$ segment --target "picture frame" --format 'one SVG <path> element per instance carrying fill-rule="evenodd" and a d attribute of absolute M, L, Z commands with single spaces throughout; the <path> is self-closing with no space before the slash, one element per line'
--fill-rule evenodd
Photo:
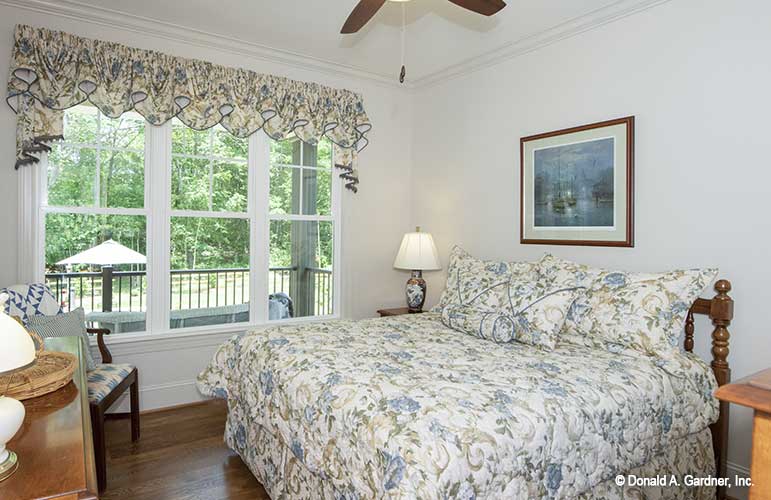
<path fill-rule="evenodd" d="M 532 244 L 622 247 L 634 247 L 634 115 L 520 138 L 520 244 Z"/>

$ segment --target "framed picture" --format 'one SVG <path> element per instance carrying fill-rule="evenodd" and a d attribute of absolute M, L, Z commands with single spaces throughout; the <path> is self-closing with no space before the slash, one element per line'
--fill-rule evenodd
<path fill-rule="evenodd" d="M 634 197 L 633 183 L 634 145 L 634 116 L 622 118 L 521 138 L 520 143 L 521 162 L 520 183 L 520 241 L 524 244 L 546 244 L 633 247 Z"/>

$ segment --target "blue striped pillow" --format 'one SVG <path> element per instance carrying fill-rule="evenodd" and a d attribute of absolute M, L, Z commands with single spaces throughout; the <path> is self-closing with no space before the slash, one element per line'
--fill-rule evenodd
<path fill-rule="evenodd" d="M 85 321 L 85 314 L 83 308 L 78 308 L 70 312 L 53 316 L 38 315 L 29 317 L 27 327 L 44 338 L 54 338 L 72 336 L 77 336 L 81 337 L 83 348 L 86 358 L 87 370 L 90 371 L 96 368 L 96 363 L 93 357 L 90 349 L 89 338 L 86 330 Z"/>

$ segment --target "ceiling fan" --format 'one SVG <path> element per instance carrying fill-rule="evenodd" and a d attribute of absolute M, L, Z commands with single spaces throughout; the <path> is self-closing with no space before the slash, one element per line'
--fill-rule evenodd
<path fill-rule="evenodd" d="M 341 34 L 350 34 L 358 32 L 378 11 L 387 1 L 391 1 L 397 3 L 402 3 L 410 1 L 410 0 L 360 0 L 347 19 L 341 30 Z M 506 3 L 502 0 L 448 0 L 453 3 L 468 10 L 487 16 L 492 16 L 505 7 Z"/>
<path fill-rule="evenodd" d="M 358 32 L 379 10 L 387 1 L 403 4 L 411 0 L 360 0 L 351 13 L 345 22 L 341 30 L 341 34 L 350 34 Z M 506 3 L 502 0 L 448 0 L 451 2 L 465 9 L 487 16 L 491 16 L 495 14 L 505 7 Z M 403 9 L 402 15 L 403 19 L 402 40 L 402 61 L 404 57 L 404 5 L 402 5 Z M 404 83 L 405 71 L 404 63 L 402 64 L 400 78 L 400 82 Z"/>

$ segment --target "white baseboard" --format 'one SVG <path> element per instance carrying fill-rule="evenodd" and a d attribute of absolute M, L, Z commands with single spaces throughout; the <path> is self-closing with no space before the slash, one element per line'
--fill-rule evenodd
<path fill-rule="evenodd" d="M 750 470 L 748 467 L 728 461 L 727 464 L 727 469 L 729 473 L 733 475 L 737 475 L 741 477 L 750 477 Z"/>
<path fill-rule="evenodd" d="M 143 411 L 157 409 L 201 401 L 209 398 L 202 396 L 197 390 L 195 380 L 188 380 L 147 386 L 143 387 L 140 384 L 140 410 Z M 109 413 L 120 413 L 130 411 L 129 402 L 128 391 L 111 407 Z"/>
<path fill-rule="evenodd" d="M 728 461 L 726 465 L 728 477 L 731 478 L 732 485 L 734 482 L 734 478 L 738 476 L 744 478 L 750 477 L 750 471 L 748 467 Z M 732 487 L 728 489 L 730 495 L 738 500 L 747 500 L 749 495 L 749 489 L 746 487 Z"/>

